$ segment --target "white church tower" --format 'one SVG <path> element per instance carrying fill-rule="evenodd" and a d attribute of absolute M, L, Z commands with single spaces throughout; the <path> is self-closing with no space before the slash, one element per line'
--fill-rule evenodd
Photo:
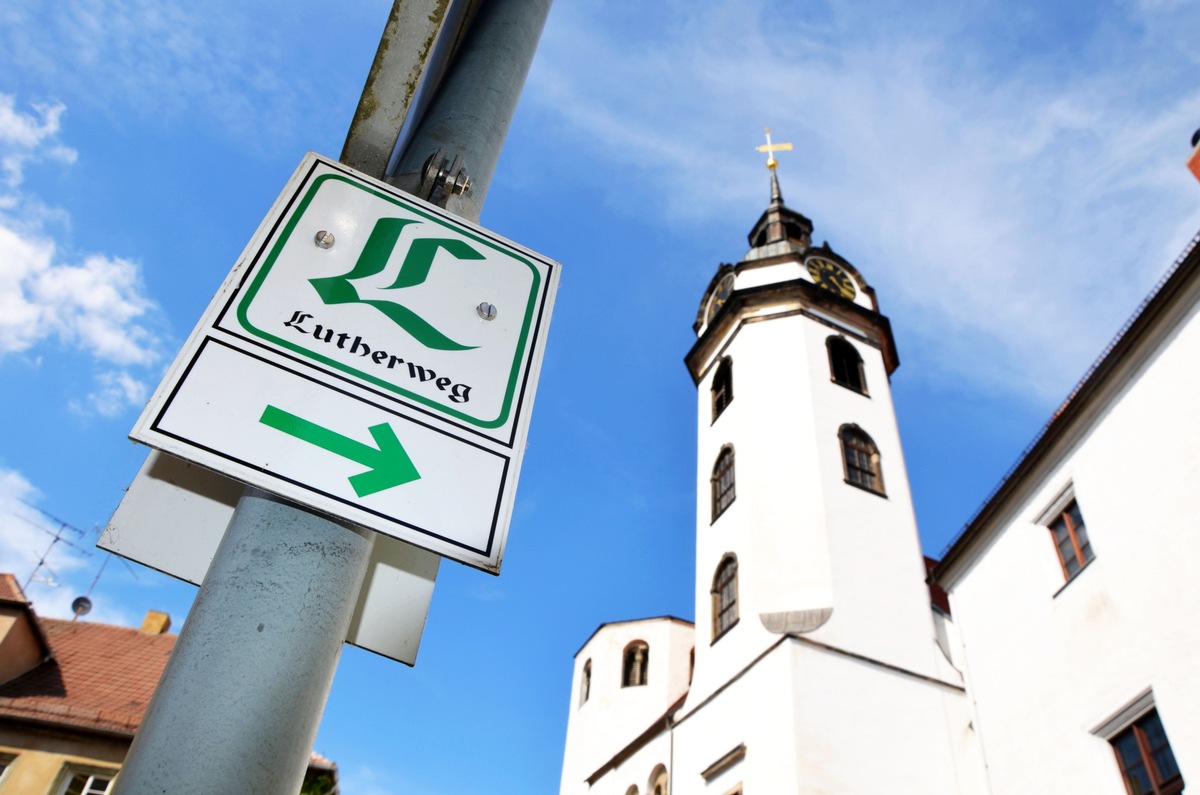
<path fill-rule="evenodd" d="M 949 620 L 932 607 L 888 379 L 899 363 L 890 327 L 863 275 L 827 245 L 812 246 L 812 221 L 784 205 L 769 139 L 770 203 L 750 233 L 750 250 L 738 264 L 720 266 L 703 295 L 694 327 L 698 338 L 684 360 L 698 389 L 695 620 L 690 657 L 679 652 L 683 623 L 656 619 L 606 624 L 579 650 L 563 773 L 562 793 L 804 793 L 945 795 L 984 792 Z M 639 654 L 649 657 L 648 683 L 629 682 Z M 603 702 L 589 703 L 600 667 L 608 668 Z M 655 662 L 665 667 L 655 680 Z"/>

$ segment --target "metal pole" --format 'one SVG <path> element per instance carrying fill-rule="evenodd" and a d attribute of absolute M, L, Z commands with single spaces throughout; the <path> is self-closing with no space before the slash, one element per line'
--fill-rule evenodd
<path fill-rule="evenodd" d="M 216 554 L 117 781 L 118 795 L 210 795 L 215 792 L 295 795 L 300 788 L 373 543 L 373 533 L 336 523 L 253 488 L 246 489 Z"/>
<path fill-rule="evenodd" d="M 291 795 L 299 791 L 357 597 L 369 563 L 374 534 L 327 519 L 258 490 L 247 487 L 217 551 L 117 781 L 115 795 L 208 795 L 214 792 Z M 434 195 L 458 215 L 476 222 L 549 8 L 550 0 L 488 0 L 477 13 L 435 99 L 400 162 L 401 170 L 416 157 L 420 173 L 435 150 L 449 150 L 460 166 L 447 183 L 439 170 L 398 186 L 424 198 Z M 466 182 L 461 157 L 472 162 L 471 190 L 457 195 Z M 380 57 L 372 71 L 372 79 L 397 66 Z M 383 157 L 377 153 L 368 158 L 377 166 Z"/>
<path fill-rule="evenodd" d="M 440 204 L 461 217 L 477 223 L 518 100 L 551 4 L 551 0 L 491 0 L 481 5 L 452 66 L 400 158 L 391 182 L 405 191 Z"/>

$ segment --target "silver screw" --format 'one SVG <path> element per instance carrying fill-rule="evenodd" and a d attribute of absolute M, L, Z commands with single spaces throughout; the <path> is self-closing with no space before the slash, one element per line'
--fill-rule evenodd
<path fill-rule="evenodd" d="M 481 303 L 477 306 L 477 313 L 483 320 L 490 321 L 496 318 L 497 308 L 493 305 L 485 301 Z"/>
<path fill-rule="evenodd" d="M 335 241 L 334 235 L 326 230 L 322 230 L 317 232 L 313 239 L 316 246 L 322 249 L 328 249 L 332 247 Z"/>

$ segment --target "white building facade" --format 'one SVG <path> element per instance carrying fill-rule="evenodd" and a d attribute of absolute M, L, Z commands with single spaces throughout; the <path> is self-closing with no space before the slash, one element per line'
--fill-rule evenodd
<path fill-rule="evenodd" d="M 665 618 L 602 626 L 578 653 L 561 793 L 632 793 L 837 792 L 982 793 L 981 767 L 962 676 L 955 666 L 943 618 L 931 605 L 888 379 L 898 362 L 891 331 L 864 276 L 829 247 L 811 245 L 812 222 L 784 205 L 773 169 L 771 203 L 750 233 L 751 249 L 738 264 L 720 266 L 702 299 L 695 327 L 697 342 L 684 359 L 698 388 L 695 627 L 675 621 L 663 652 L 647 639 L 661 631 Z M 640 682 L 630 650 L 635 642 L 647 642 L 651 676 Z M 670 659 L 659 683 L 653 668 L 660 655 Z"/>
<path fill-rule="evenodd" d="M 1200 251 L 1192 243 L 1123 332 L 1077 388 L 935 569 L 934 576 L 947 590 L 965 651 L 967 681 L 986 755 L 990 791 L 996 795 L 1036 792 L 1166 795 L 1183 791 L 1186 780 L 1200 781 L 1200 651 L 1200 582 L 1193 552 L 1200 552 L 1200 371 Z"/>
<path fill-rule="evenodd" d="M 669 617 L 604 624 L 576 654 L 561 795 L 733 793 L 1031 795 L 1042 793 L 1173 795 L 1200 772 L 1200 688 L 1191 673 L 1200 661 L 1200 631 L 1188 619 L 1200 609 L 1200 589 L 1190 577 L 1200 505 L 1200 318 L 1200 250 L 1190 247 L 938 564 L 922 557 L 888 379 L 899 363 L 889 324 L 863 275 L 826 245 L 812 246 L 812 222 L 784 205 L 773 167 L 771 204 L 750 232 L 750 250 L 739 263 L 720 266 L 705 293 L 695 323 L 697 341 L 684 359 L 698 388 L 695 624 Z"/>

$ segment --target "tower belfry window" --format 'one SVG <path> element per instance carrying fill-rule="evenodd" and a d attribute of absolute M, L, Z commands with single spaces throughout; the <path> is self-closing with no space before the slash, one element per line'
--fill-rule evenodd
<path fill-rule="evenodd" d="M 643 641 L 635 641 L 627 646 L 624 652 L 622 678 L 622 687 L 640 686 L 647 684 L 648 660 L 649 651 L 648 644 Z"/>
<path fill-rule="evenodd" d="M 734 452 L 732 446 L 724 446 L 721 451 L 714 466 L 711 479 L 712 501 L 712 522 L 716 520 L 731 504 L 735 498 Z"/>
<path fill-rule="evenodd" d="M 733 399 L 732 366 L 732 359 L 727 356 L 722 359 L 715 372 L 711 388 L 712 400 L 712 421 L 714 422 L 725 409 Z"/>
<path fill-rule="evenodd" d="M 839 336 L 830 336 L 826 342 L 829 359 L 831 375 L 833 382 L 861 394 L 867 395 L 866 384 L 863 369 L 863 361 L 855 346 L 843 337 Z"/>
<path fill-rule="evenodd" d="M 845 481 L 850 484 L 885 496 L 879 451 L 872 438 L 855 425 L 845 425 L 838 431 L 843 453 Z"/>

